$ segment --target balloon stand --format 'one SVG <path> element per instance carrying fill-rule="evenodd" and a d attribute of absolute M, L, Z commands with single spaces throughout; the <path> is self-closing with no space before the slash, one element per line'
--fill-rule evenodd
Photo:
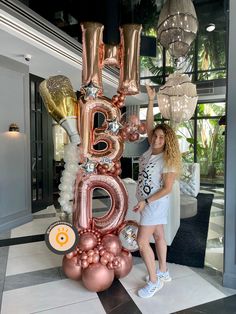
<path fill-rule="evenodd" d="M 103 43 L 102 38 L 104 25 L 98 23 L 86 22 L 81 24 L 82 32 L 83 56 L 83 64 L 81 94 L 77 100 L 69 79 L 62 75 L 51 77 L 40 84 L 40 94 L 49 113 L 66 131 L 70 139 L 70 143 L 65 148 L 65 168 L 61 177 L 59 202 L 62 208 L 61 219 L 71 217 L 73 225 L 78 231 L 78 242 L 75 249 L 63 257 L 62 267 L 65 274 L 68 278 L 75 280 L 81 280 L 86 288 L 91 291 L 102 291 L 110 287 L 114 278 L 122 278 L 129 273 L 133 265 L 131 252 L 138 249 L 136 238 L 138 227 L 137 223 L 133 221 L 125 221 L 128 205 L 128 194 L 123 182 L 119 177 L 122 171 L 120 160 L 123 154 L 125 141 L 133 142 L 138 140 L 140 135 L 145 133 L 145 125 L 139 122 L 139 118 L 135 116 L 130 117 L 129 121 L 123 121 L 120 109 L 125 106 L 125 96 L 139 94 L 139 61 L 141 25 L 129 24 L 120 27 L 120 43 L 116 45 L 108 45 Z M 102 80 L 102 68 L 106 65 L 115 66 L 120 69 L 119 84 L 116 95 L 109 99 L 103 95 Z M 94 189 L 102 189 L 110 196 L 111 204 L 109 209 L 103 216 L 93 217 L 93 205 L 92 201 Z M 99 127 L 95 127 L 94 119 L 97 113 L 103 115 L 104 121 Z"/>

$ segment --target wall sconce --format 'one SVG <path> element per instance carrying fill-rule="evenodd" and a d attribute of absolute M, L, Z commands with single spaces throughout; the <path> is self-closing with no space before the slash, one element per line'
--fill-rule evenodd
<path fill-rule="evenodd" d="M 19 126 L 15 123 L 11 123 L 9 127 L 9 132 L 19 132 L 20 131 Z"/>

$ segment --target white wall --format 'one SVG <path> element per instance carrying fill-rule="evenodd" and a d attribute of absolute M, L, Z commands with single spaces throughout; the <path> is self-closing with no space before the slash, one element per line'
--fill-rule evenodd
<path fill-rule="evenodd" d="M 31 183 L 30 160 L 30 123 L 29 119 L 30 114 L 29 101 L 29 79 L 28 66 L 0 55 L 0 231 L 4 231 L 31 220 Z M 20 133 L 15 133 L 8 132 L 9 125 L 14 122 L 20 127 Z"/>

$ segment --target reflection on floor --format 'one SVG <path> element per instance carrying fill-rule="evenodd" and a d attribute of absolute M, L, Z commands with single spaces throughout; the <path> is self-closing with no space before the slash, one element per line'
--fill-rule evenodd
<path fill-rule="evenodd" d="M 214 198 L 213 203 L 211 209 L 209 225 L 207 242 L 207 246 L 205 260 L 205 265 L 217 270 L 222 273 L 223 271 L 223 249 L 224 227 L 224 188 L 217 187 L 213 188 L 208 186 L 201 186 L 201 192 L 210 193 L 214 193 Z"/>
<path fill-rule="evenodd" d="M 236 290 L 222 288 L 223 246 L 223 224 L 224 220 L 223 203 L 223 191 L 219 189 L 213 191 L 204 186 L 201 191 L 206 193 L 213 192 L 215 196 L 211 212 L 209 228 L 205 264 L 205 268 L 195 268 L 173 264 L 168 265 L 170 271 L 173 278 L 172 282 L 166 284 L 153 298 L 144 300 L 136 296 L 137 289 L 144 284 L 145 268 L 141 258 L 133 257 L 134 264 L 133 269 L 127 277 L 114 282 L 111 288 L 105 293 L 96 293 L 88 291 L 84 288 L 81 282 L 75 282 L 66 278 L 61 269 L 62 257 L 50 252 L 43 241 L 0 248 L 0 301 L 2 296 L 1 314 L 52 313 L 95 313 L 123 313 L 127 314 L 140 313 L 153 313 L 154 307 L 157 314 L 173 313 L 205 303 L 221 299 L 227 296 L 236 295 Z M 59 214 L 53 205 L 43 211 L 36 213 L 33 221 L 12 230 L 11 237 L 16 237 L 43 233 L 52 222 L 59 220 Z M 107 208 L 107 201 L 98 199 L 93 201 L 99 215 Z M 202 311 L 213 306 L 214 310 L 206 313 L 220 313 L 220 302 L 217 309 L 213 302 L 198 309 Z M 231 297 L 224 305 L 230 307 L 235 297 Z M 195 309 L 190 309 L 185 313 L 194 313 Z M 236 313 L 230 311 L 224 313 Z"/>

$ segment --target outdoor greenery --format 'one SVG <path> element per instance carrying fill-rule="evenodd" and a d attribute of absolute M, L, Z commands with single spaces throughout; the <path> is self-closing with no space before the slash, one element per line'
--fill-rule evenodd
<path fill-rule="evenodd" d="M 201 174 L 202 177 L 214 178 L 217 176 L 223 176 L 224 170 L 224 134 L 223 136 L 224 126 L 219 126 L 219 121 L 221 116 L 225 115 L 225 103 L 212 103 L 210 104 L 198 104 L 197 109 L 197 135 L 196 148 L 197 160 L 200 164 Z M 178 136 L 180 140 L 187 142 L 189 146 L 187 151 L 183 155 L 183 160 L 189 162 L 193 162 L 194 150 L 194 125 L 193 120 L 189 120 L 180 124 L 178 130 Z"/>
<path fill-rule="evenodd" d="M 189 163 L 194 162 L 194 152 L 196 153 L 197 161 L 200 165 L 201 177 L 202 180 L 207 179 L 212 179 L 221 178 L 222 183 L 224 172 L 224 161 L 225 147 L 224 126 L 219 125 L 220 118 L 225 115 L 225 103 L 208 103 L 206 104 L 198 104 L 197 107 L 197 140 L 195 145 L 194 136 L 194 118 L 188 121 L 185 121 L 179 124 L 176 131 L 179 140 L 183 161 Z M 154 116 L 155 122 L 159 122 L 163 119 L 160 113 L 159 113 Z"/>

